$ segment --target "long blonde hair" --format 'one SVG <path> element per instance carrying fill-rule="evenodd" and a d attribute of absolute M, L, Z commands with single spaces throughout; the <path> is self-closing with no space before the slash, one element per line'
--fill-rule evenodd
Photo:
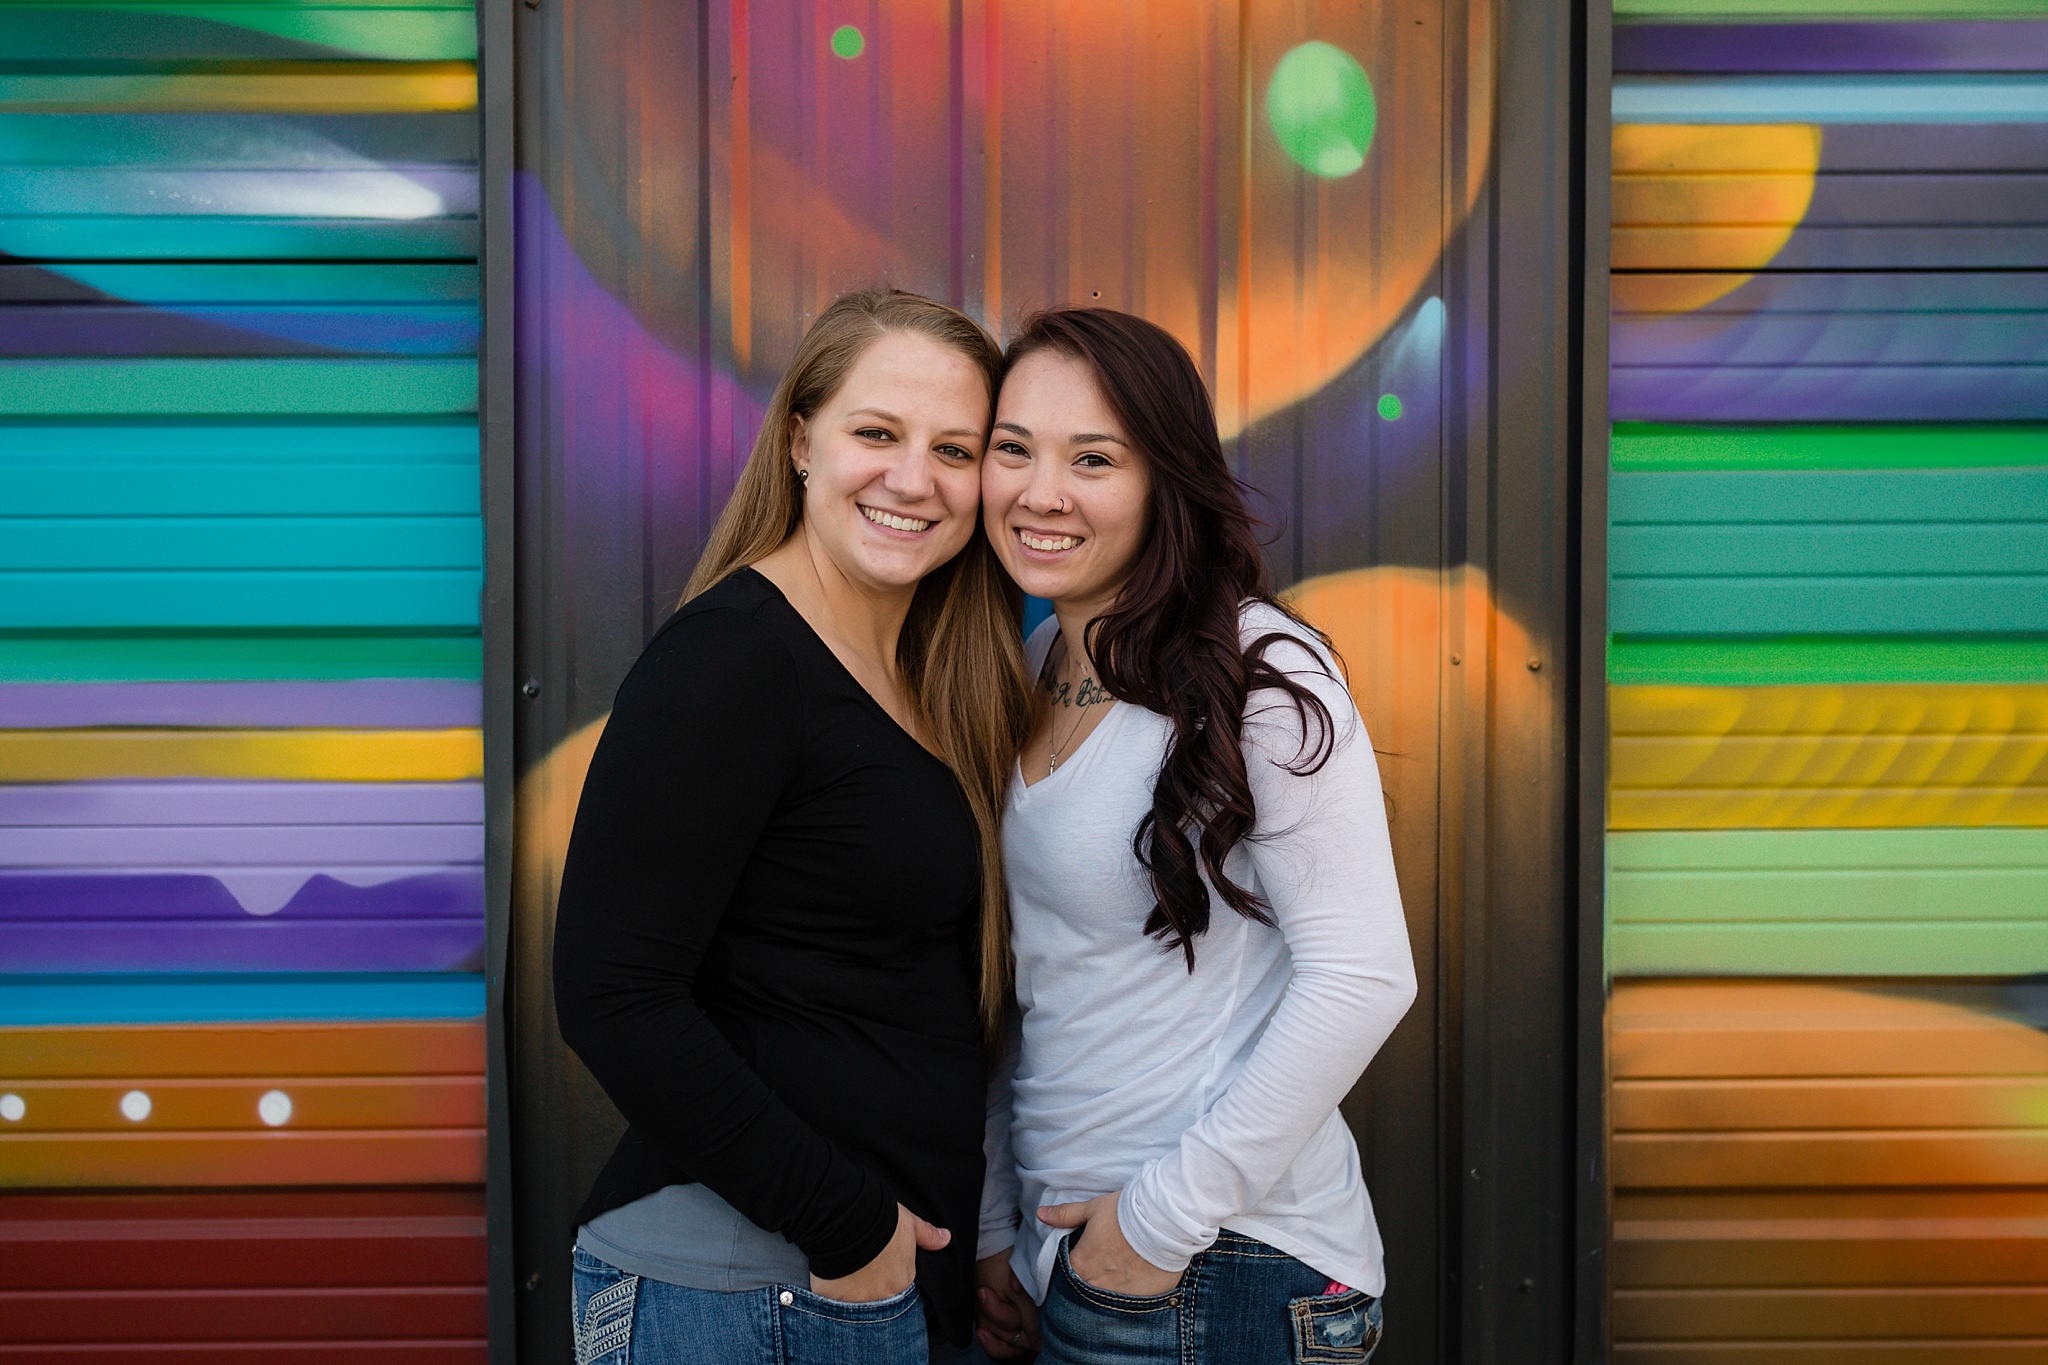
<path fill-rule="evenodd" d="M 964 550 L 919 583 L 898 642 L 897 663 L 923 725 L 963 789 L 979 829 L 982 873 L 980 1005 L 982 1027 L 991 1040 L 998 1035 L 1012 980 L 1008 914 L 1002 872 L 1000 820 L 1010 772 L 1029 725 L 1029 703 L 1018 630 L 1020 598 L 978 524 Z M 987 378 L 991 407 L 1000 378 L 1001 348 L 978 323 L 956 310 L 919 295 L 886 287 L 847 293 L 825 309 L 807 330 L 767 407 L 752 453 L 685 589 L 684 602 L 785 544 L 803 519 L 803 496 L 791 457 L 795 425 L 809 420 L 833 397 L 867 346 L 892 331 L 919 334 L 970 358 Z"/>

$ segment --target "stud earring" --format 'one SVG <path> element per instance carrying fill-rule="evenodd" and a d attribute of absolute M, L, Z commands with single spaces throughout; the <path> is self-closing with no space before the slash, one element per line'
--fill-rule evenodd
<path fill-rule="evenodd" d="M 808 473 L 808 469 L 797 469 L 797 474 L 800 484 L 807 487 Z"/>

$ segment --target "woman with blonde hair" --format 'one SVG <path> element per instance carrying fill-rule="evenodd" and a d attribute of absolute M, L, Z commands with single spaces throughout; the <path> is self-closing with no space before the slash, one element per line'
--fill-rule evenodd
<path fill-rule="evenodd" d="M 1011 588 L 979 527 L 979 487 L 1000 355 L 987 332 L 959 312 L 913 294 L 876 288 L 841 297 L 813 322 L 771 401 L 750 460 L 676 611 L 625 679 L 583 790 L 559 896 L 554 975 L 560 1029 L 631 1125 L 579 1213 L 573 1299 L 579 1365 L 675 1360 L 740 1365 L 924 1364 L 930 1336 L 964 1344 L 969 1334 L 988 1038 L 1009 992 L 997 822 L 1005 780 L 1028 717 Z"/>

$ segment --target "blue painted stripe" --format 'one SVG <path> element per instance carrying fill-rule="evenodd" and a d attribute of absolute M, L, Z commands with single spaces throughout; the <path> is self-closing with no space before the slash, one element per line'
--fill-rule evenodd
<path fill-rule="evenodd" d="M 97 293 L 136 302 L 166 304 L 296 303 L 405 304 L 474 302 L 478 297 L 478 272 L 474 266 L 400 263 L 80 264 L 42 267 L 0 266 L 0 297 L 8 296 L 10 275 L 23 279 L 17 289 L 27 289 L 26 272 L 61 276 Z"/>
<path fill-rule="evenodd" d="M 244 976 L 150 976 L 114 975 L 77 978 L 0 977 L 0 1026 L 227 1022 L 467 1019 L 482 1016 L 486 1000 L 482 974 L 443 974 L 307 974 L 284 977 Z"/>
<path fill-rule="evenodd" d="M 479 625 L 481 570 L 342 571 L 260 570 L 242 572 L 160 570 L 135 572 L 0 572 L 0 629 L 85 628 L 459 628 Z"/>
<path fill-rule="evenodd" d="M 0 463 L 0 506 L 6 517 L 223 516 L 473 515 L 480 511 L 479 475 L 474 463 L 368 464 L 273 464 L 257 470 L 245 465 L 163 461 L 115 467 L 109 465 Z"/>
<path fill-rule="evenodd" d="M 1944 75 L 1860 76 L 1637 77 L 1617 78 L 1612 87 L 1612 116 L 1616 122 L 1631 123 L 2028 123 L 2048 121 L 2048 77 L 2033 75 Z"/>
<path fill-rule="evenodd" d="M 428 219 L 411 222 L 284 218 L 159 218 L 133 216 L 92 218 L 0 217 L 0 251 L 22 257 L 60 259 L 200 260 L 333 257 L 382 259 L 476 257 L 480 248 L 479 224 L 473 219 Z"/>
<path fill-rule="evenodd" d="M 73 464 L 188 461 L 207 464 L 264 462 L 298 465 L 339 462 L 476 464 L 479 451 L 478 429 L 474 420 L 302 422 L 283 420 L 179 422 L 143 417 L 83 423 L 10 423 L 0 428 L 0 469 L 12 464 L 59 460 Z"/>

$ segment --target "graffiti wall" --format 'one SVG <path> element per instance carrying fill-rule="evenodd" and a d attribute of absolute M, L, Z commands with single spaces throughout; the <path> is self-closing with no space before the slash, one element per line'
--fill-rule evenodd
<path fill-rule="evenodd" d="M 2048 810 L 2048 298 L 2048 25 L 2035 6 L 1829 4 L 1827 20 L 1780 20 L 1768 4 L 1619 4 L 1614 44 L 1609 921 L 1615 1359 L 1693 1365 L 1863 1359 L 2012 1363 L 2048 1355 Z"/>
<path fill-rule="evenodd" d="M 190 1358 L 482 1360 L 484 1331 L 483 866 L 478 611 L 476 40 L 471 7 L 443 0 L 378 5 L 256 0 L 250 3 L 0 6 L 0 776 L 0 1354 L 17 1361 Z"/>
<path fill-rule="evenodd" d="M 617 1132 L 617 1118 L 556 1038 L 546 968 L 556 878 L 584 769 L 621 677 L 676 601 L 751 444 L 765 400 L 807 322 L 840 291 L 885 281 L 954 302 L 1001 333 L 1049 303 L 1101 303 L 1151 316 L 1183 340 L 1212 387 L 1231 452 L 1275 523 L 1275 577 L 1339 640 L 1382 756 L 1425 998 L 1354 1096 L 1351 1113 L 1386 1226 L 1403 1332 L 1388 1361 L 1432 1359 L 1454 1311 L 1441 1295 L 1448 1107 L 1438 985 L 1465 970 L 1436 956 L 1448 936 L 1439 907 L 1526 897 L 1526 916 L 1487 929 L 1484 952 L 1518 953 L 1516 933 L 1545 937 L 1533 989 L 1570 991 L 1569 941 L 1549 927 L 1563 902 L 1558 804 L 1569 671 L 1550 623 L 1566 589 L 1564 401 L 1519 367 L 1568 355 L 1561 318 L 1531 305 L 1516 335 L 1546 339 L 1494 360 L 1496 310 L 1567 280 L 1567 253 L 1543 224 L 1508 232 L 1519 267 L 1497 280 L 1495 7 L 1461 0 L 1113 5 L 1008 0 L 662 5 L 616 0 L 549 0 L 517 15 L 519 818 L 513 960 L 522 1350 L 567 1350 L 561 1291 L 574 1210 Z M 1510 1094 L 1562 1105 L 1569 1079 L 1503 1067 L 1478 1111 L 1503 1113 Z M 1527 165 L 1567 139 L 1541 115 L 1515 124 Z M 1542 86 L 1549 20 L 1536 16 L 1521 51 Z M 1520 383 L 1535 394 L 1525 415 L 1501 421 L 1497 394 Z M 1513 833 L 1488 833 L 1496 782 L 1516 807 Z M 1525 182 L 1548 205 L 1565 171 L 1547 165 Z M 1516 1298 L 1503 1310 L 1556 1315 L 1556 1295 Z M 1557 1242 L 1509 1238 L 1502 1266 Z M 1534 1040 L 1539 1027 L 1525 1018 L 1500 1037 Z M 1569 1182 L 1546 1171 L 1540 1203 Z M 1504 1163 L 1536 1149 L 1504 1141 Z"/>

